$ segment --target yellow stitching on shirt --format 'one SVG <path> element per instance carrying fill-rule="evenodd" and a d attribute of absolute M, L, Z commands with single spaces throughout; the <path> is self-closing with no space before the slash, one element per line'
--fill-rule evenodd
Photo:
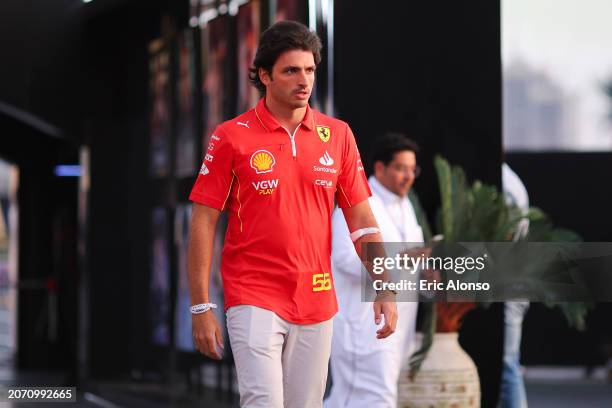
<path fill-rule="evenodd" d="M 350 208 L 351 207 L 352 207 L 351 203 L 341 186 L 342 185 L 338 184 L 338 187 L 344 196 Z"/>
<path fill-rule="evenodd" d="M 233 177 L 231 182 L 225 199 L 222 206 L 221 210 L 222 212 L 225 208 L 225 206 L 231 192 L 231 188 L 232 188 L 234 177 Z"/>
<path fill-rule="evenodd" d="M 243 230 L 242 221 L 240 216 L 241 204 L 239 197 L 240 191 L 240 184 L 238 176 L 235 173 L 233 169 L 232 172 L 238 183 L 237 199 L 239 206 L 237 214 L 238 217 L 240 222 L 240 232 L 244 231 Z"/>

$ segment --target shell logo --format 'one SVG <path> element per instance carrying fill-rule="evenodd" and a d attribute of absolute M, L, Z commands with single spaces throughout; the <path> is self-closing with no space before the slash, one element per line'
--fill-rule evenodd
<path fill-rule="evenodd" d="M 250 161 L 250 166 L 255 170 L 257 174 L 267 173 L 272 172 L 273 168 L 275 164 L 275 159 L 273 155 L 269 152 L 265 150 L 258 150 L 252 154 Z"/>

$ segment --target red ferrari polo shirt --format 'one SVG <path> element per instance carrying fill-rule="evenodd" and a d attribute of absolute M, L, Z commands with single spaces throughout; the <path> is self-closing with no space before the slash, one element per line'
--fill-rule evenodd
<path fill-rule="evenodd" d="M 229 221 L 222 254 L 221 270 L 224 287 L 225 309 L 237 305 L 252 305 L 272 310 L 287 321 L 300 324 L 312 324 L 330 319 L 338 311 L 331 270 L 331 217 L 335 197 L 340 207 L 349 207 L 366 199 L 371 195 L 353 133 L 346 123 L 308 108 L 303 120 L 293 134 L 281 126 L 267 109 L 263 98 L 255 108 L 218 126 L 211 137 L 200 172 L 190 195 L 192 201 L 221 211 L 227 208 Z"/>

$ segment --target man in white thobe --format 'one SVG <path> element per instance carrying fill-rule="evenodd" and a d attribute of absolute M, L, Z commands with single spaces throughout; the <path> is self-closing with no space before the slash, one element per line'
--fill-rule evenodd
<path fill-rule="evenodd" d="M 324 401 L 325 408 L 352 407 L 397 407 L 397 385 L 401 369 L 411 353 L 415 329 L 415 322 L 418 303 L 414 301 L 403 302 L 400 295 L 397 302 L 398 318 L 395 334 L 385 339 L 377 339 L 373 334 L 376 327 L 372 317 L 372 303 L 362 301 L 362 266 L 351 240 L 347 226 L 341 211 L 336 209 L 332 217 L 332 266 L 339 307 L 339 311 L 334 320 L 334 331 L 332 341 L 331 364 L 332 386 L 329 398 Z M 423 243 L 423 232 L 417 221 L 413 205 L 408 198 L 409 191 L 420 170 L 416 162 L 417 145 L 402 134 L 385 134 L 375 143 L 376 149 L 373 155 L 374 173 L 368 180 L 373 194 L 369 199 L 371 208 L 377 220 L 384 242 L 403 242 L 406 249 L 416 246 L 407 243 Z M 395 256 L 387 249 L 387 256 Z"/>

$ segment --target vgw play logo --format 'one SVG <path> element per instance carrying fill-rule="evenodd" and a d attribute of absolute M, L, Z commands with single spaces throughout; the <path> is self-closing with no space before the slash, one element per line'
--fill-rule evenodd
<path fill-rule="evenodd" d="M 258 193 L 260 195 L 269 195 L 273 193 L 278 186 L 279 183 L 279 179 L 274 179 L 272 180 L 265 180 L 256 182 L 252 182 L 252 184 L 255 189 Z"/>

